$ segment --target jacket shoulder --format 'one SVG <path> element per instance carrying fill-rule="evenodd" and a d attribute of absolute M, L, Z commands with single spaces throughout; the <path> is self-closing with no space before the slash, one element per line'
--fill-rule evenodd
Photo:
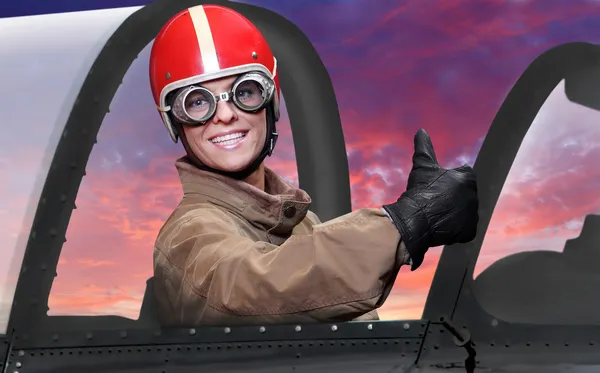
<path fill-rule="evenodd" d="M 210 203 L 206 202 L 186 204 L 181 204 L 176 208 L 163 225 L 158 234 L 155 244 L 156 248 L 163 249 L 177 245 L 183 239 L 200 234 L 204 231 L 217 229 L 231 231 L 233 227 L 232 221 L 225 211 Z"/>

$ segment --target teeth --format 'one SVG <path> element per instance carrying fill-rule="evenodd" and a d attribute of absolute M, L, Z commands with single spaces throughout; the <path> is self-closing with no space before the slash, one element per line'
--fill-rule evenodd
<path fill-rule="evenodd" d="M 241 132 L 239 133 L 235 133 L 217 137 L 210 140 L 213 143 L 222 143 L 227 141 L 236 140 L 245 136 L 245 134 Z"/>

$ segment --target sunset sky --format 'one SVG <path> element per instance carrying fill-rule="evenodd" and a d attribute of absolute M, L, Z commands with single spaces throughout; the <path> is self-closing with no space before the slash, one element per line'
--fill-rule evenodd
<path fill-rule="evenodd" d="M 350 165 L 353 209 L 375 207 L 395 200 L 404 190 L 412 152 L 412 136 L 421 126 L 429 132 L 440 161 L 445 167 L 473 163 L 491 121 L 512 85 L 533 59 L 553 46 L 572 41 L 600 42 L 600 2 L 588 0 L 451 1 L 317 0 L 300 2 L 266 0 L 249 2 L 274 10 L 297 24 L 313 42 L 333 80 L 341 115 Z M 148 46 L 129 70 L 98 135 L 98 143 L 92 153 L 71 220 L 50 299 L 50 314 L 113 314 L 137 318 L 146 279 L 152 276 L 152 246 L 158 230 L 181 196 L 181 188 L 172 162 L 183 153 L 181 145 L 172 143 L 155 110 L 148 85 Z M 484 242 L 475 273 L 507 254 L 527 250 L 562 250 L 565 239 L 578 236 L 585 214 L 600 213 L 600 170 L 591 162 L 600 158 L 600 113 L 566 101 L 562 83 L 547 101 L 526 138 L 504 188 Z M 62 31 L 53 48 L 33 44 L 7 44 L 0 52 L 0 67 L 7 63 L 17 74 L 0 69 L 0 78 L 12 81 L 11 89 L 1 88 L 0 112 L 11 112 L 0 128 L 0 237 L 11 244 L 0 249 L 6 258 L 23 251 L 16 232 L 26 230 L 30 216 L 24 213 L 45 153 L 59 109 L 43 101 L 59 78 L 68 79 L 71 66 L 55 56 L 81 56 L 92 50 L 90 43 L 108 30 L 99 17 L 93 33 L 68 41 L 66 35 L 77 27 L 89 27 L 92 10 Z M 441 250 L 432 248 L 418 271 L 402 270 L 392 294 L 379 313 L 383 319 L 420 318 Z M 294 150 L 286 111 L 279 125 L 280 141 L 267 165 L 297 185 Z M 0 332 L 5 324 L 16 271 L 0 263 L 0 280 L 5 282 L 4 309 L 0 315 Z M 43 94 L 32 101 L 18 76 L 32 72 Z M 17 115 L 42 99 L 35 120 Z M 17 121 L 33 140 L 25 141 L 14 126 Z M 31 24 L 51 21 L 51 15 L 29 18 Z M 123 10 L 108 23 L 133 12 Z M 47 109 L 52 120 L 41 114 Z"/>

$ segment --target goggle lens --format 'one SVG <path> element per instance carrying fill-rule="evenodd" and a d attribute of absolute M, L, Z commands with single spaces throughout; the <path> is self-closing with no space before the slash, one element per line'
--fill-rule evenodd
<path fill-rule="evenodd" d="M 188 91 L 187 97 L 185 95 L 184 107 L 188 117 L 193 121 L 204 121 L 208 119 L 214 110 L 215 104 L 214 96 L 207 90 L 199 87 L 194 87 Z"/>
<path fill-rule="evenodd" d="M 246 80 L 241 83 L 235 87 L 234 96 L 235 97 L 234 101 L 240 109 L 248 111 L 252 111 L 256 110 L 261 107 L 265 104 L 266 98 L 264 94 L 263 95 L 264 90 L 260 84 L 256 81 L 252 80 Z"/>

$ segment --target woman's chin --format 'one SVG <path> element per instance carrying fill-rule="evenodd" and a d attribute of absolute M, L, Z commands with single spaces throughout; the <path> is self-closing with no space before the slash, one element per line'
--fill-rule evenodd
<path fill-rule="evenodd" d="M 238 152 L 209 153 L 204 156 L 199 158 L 202 163 L 203 159 L 214 161 L 203 163 L 214 169 L 224 172 L 239 172 L 244 170 L 251 165 L 253 161 L 259 155 L 255 152 L 242 151 Z"/>
<path fill-rule="evenodd" d="M 221 164 L 220 164 L 216 167 L 215 168 L 223 172 L 229 172 L 231 173 L 243 171 L 245 169 L 250 165 L 250 162 L 231 162 L 233 163 Z"/>

